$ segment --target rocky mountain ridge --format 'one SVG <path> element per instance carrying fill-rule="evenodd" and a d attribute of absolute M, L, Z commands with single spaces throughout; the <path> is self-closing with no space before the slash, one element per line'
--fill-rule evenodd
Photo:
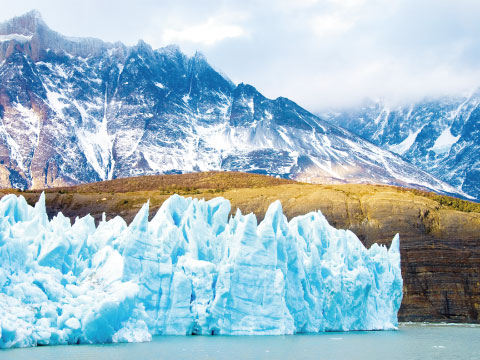
<path fill-rule="evenodd" d="M 464 194 L 406 162 L 399 157 L 317 117 L 286 98 L 267 99 L 252 86 L 244 84 L 236 85 L 212 68 L 200 52 L 189 58 L 173 45 L 154 50 L 142 40 L 130 48 L 120 43 L 110 44 L 97 39 L 65 37 L 48 28 L 38 13 L 34 11 L 0 25 L 0 183 L 2 187 L 38 188 L 61 186 L 139 175 L 214 170 L 248 171 L 315 182 L 370 182 L 415 187 L 445 193 Z"/>

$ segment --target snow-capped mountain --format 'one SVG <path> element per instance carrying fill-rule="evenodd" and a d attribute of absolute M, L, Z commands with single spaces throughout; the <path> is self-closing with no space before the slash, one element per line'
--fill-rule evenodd
<path fill-rule="evenodd" d="M 462 191 L 478 199 L 480 198 L 480 90 L 466 96 L 455 96 L 421 101 L 412 105 L 390 107 L 382 101 L 373 102 L 361 107 L 342 112 L 328 114 L 324 117 L 336 125 L 342 126 L 372 142 L 400 155 L 405 159 Z"/>
<path fill-rule="evenodd" d="M 201 53 L 189 58 L 173 45 L 155 50 L 142 41 L 130 48 L 120 43 L 110 44 L 96 39 L 67 37 L 50 30 L 37 12 L 33 11 L 0 25 L 0 185 L 6 187 L 43 188 L 138 175 L 207 170 L 237 170 L 263 173 L 311 181 L 340 182 L 369 182 L 410 186 L 456 194 L 455 189 L 403 160 L 398 156 L 321 119 L 286 98 L 266 99 L 253 86 L 242 84 L 236 85 L 211 67 Z"/>

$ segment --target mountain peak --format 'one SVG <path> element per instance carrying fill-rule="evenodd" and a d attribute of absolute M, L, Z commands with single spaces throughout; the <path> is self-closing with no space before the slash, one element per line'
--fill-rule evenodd
<path fill-rule="evenodd" d="M 142 53 L 149 54 L 149 55 L 153 54 L 153 50 L 151 46 L 143 40 L 141 39 L 139 39 L 137 43 L 134 47 L 134 48 L 138 53 Z"/>
<path fill-rule="evenodd" d="M 235 90 L 238 94 L 242 94 L 252 96 L 259 92 L 257 90 L 254 86 L 253 86 L 249 84 L 246 84 L 242 82 L 238 84 Z"/>
<path fill-rule="evenodd" d="M 39 21 L 43 21 L 43 18 L 41 14 L 38 10 L 34 9 L 33 9 L 18 17 L 28 18 Z"/>
<path fill-rule="evenodd" d="M 201 52 L 200 51 L 196 51 L 194 55 L 194 58 L 198 61 L 207 61 L 206 56 Z"/>
<path fill-rule="evenodd" d="M 24 43 L 29 42 L 29 46 L 24 48 L 24 52 L 35 61 L 39 60 L 46 49 L 48 49 L 58 54 L 67 53 L 73 56 L 80 56 L 84 58 L 101 54 L 105 49 L 121 48 L 122 44 L 114 44 L 106 43 L 99 39 L 91 38 L 84 38 L 65 36 L 51 29 L 44 21 L 39 11 L 32 10 L 24 14 L 13 18 L 0 24 L 0 40 L 7 43 L 11 41 Z M 0 50 L 0 61 L 5 59 L 11 52 L 8 51 L 8 46 Z"/>
<path fill-rule="evenodd" d="M 183 56 L 183 54 L 179 46 L 175 44 L 171 44 L 164 47 L 162 47 L 156 50 L 159 54 L 165 55 L 170 57 L 177 56 Z"/>
<path fill-rule="evenodd" d="M 5 35 L 15 34 L 24 35 L 31 35 L 35 34 L 40 26 L 48 28 L 42 17 L 40 12 L 37 10 L 32 10 L 24 14 L 13 18 L 1 24 L 0 25 L 0 34 Z"/>

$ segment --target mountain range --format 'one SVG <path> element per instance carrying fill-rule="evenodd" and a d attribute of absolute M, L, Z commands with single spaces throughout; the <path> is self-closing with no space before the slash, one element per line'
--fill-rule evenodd
<path fill-rule="evenodd" d="M 450 185 L 407 161 L 389 148 L 362 134 L 367 140 L 333 123 L 333 116 L 327 121 L 313 114 L 286 98 L 267 99 L 251 85 L 234 83 L 210 65 L 200 52 L 188 57 L 175 45 L 154 50 L 142 40 L 134 46 L 104 42 L 98 39 L 68 37 L 51 30 L 35 10 L 0 24 L 0 187 L 37 188 L 63 186 L 139 175 L 217 170 L 247 171 L 311 182 L 337 183 L 342 182 L 371 183 L 406 186 L 465 196 L 464 188 Z"/>
<path fill-rule="evenodd" d="M 338 112 L 332 112 L 324 114 L 323 118 L 334 124 L 344 127 L 356 134 L 382 147 L 398 154 L 408 161 L 449 184 L 459 190 L 475 198 L 480 199 L 480 89 L 467 95 L 447 96 L 423 100 L 418 102 L 400 106 L 391 106 L 383 100 L 370 101 L 362 106 Z"/>

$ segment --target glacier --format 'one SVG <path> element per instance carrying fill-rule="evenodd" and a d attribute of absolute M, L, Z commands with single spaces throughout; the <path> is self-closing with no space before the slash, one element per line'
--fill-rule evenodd
<path fill-rule="evenodd" d="M 129 226 L 119 216 L 107 221 L 105 215 L 96 227 L 93 216 L 78 217 L 74 223 L 60 213 L 48 220 L 43 193 L 34 207 L 28 205 L 24 197 L 11 194 L 0 199 L 0 348 L 63 344 L 149 341 L 153 335 L 271 335 L 336 331 L 396 329 L 397 315 L 401 303 L 403 283 L 400 266 L 399 235 L 395 236 L 389 249 L 375 244 L 367 250 L 352 231 L 333 229 L 319 210 L 287 220 L 279 200 L 271 204 L 259 225 L 254 214 L 243 215 L 239 209 L 232 217 L 230 201 L 220 197 L 207 201 L 173 195 L 165 201 L 153 218 L 149 222 L 149 203 L 143 206 Z"/>

